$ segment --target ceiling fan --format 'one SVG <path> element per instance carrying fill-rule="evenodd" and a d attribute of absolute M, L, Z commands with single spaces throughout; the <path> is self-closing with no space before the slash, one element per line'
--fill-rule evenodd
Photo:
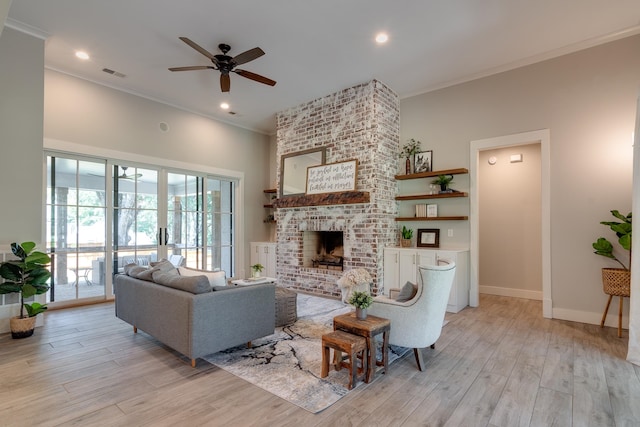
<path fill-rule="evenodd" d="M 134 179 L 142 177 L 142 174 L 140 173 L 133 174 L 129 175 L 127 175 L 127 171 L 128 167 L 126 166 L 119 166 L 121 167 L 123 171 L 122 175 L 120 175 L 116 178 L 121 179 L 123 179 L 134 180 Z"/>
<path fill-rule="evenodd" d="M 186 37 L 180 37 L 178 38 L 197 51 L 211 60 L 214 66 L 196 66 L 174 67 L 168 69 L 171 71 L 181 71 L 202 70 L 209 69 L 221 71 L 220 84 L 222 92 L 230 92 L 230 78 L 229 73 L 233 72 L 244 77 L 268 85 L 273 86 L 277 83 L 269 78 L 244 70 L 234 68 L 237 66 L 249 62 L 256 59 L 265 54 L 263 50 L 257 47 L 244 52 L 234 57 L 226 55 L 232 48 L 226 44 L 219 44 L 218 47 L 223 53 L 214 55 Z"/>

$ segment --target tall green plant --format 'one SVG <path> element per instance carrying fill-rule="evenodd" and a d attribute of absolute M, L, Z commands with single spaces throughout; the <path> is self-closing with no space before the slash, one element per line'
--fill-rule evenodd
<path fill-rule="evenodd" d="M 4 262 L 0 264 L 0 276 L 6 280 L 0 284 L 0 294 L 20 293 L 20 318 L 32 317 L 46 310 L 46 305 L 42 305 L 38 303 L 28 304 L 24 304 L 24 299 L 47 292 L 50 286 L 46 283 L 50 277 L 50 273 L 47 267 L 51 260 L 49 256 L 45 253 L 34 250 L 36 246 L 34 242 L 23 242 L 22 244 L 12 243 L 11 248 L 12 252 L 18 259 Z M 27 311 L 26 317 L 24 311 L 25 307 Z"/>
<path fill-rule="evenodd" d="M 611 210 L 611 214 L 621 221 L 603 221 L 599 223 L 601 224 L 609 226 L 611 230 L 615 232 L 618 238 L 618 242 L 622 248 L 629 251 L 629 269 L 617 258 L 613 252 L 613 245 L 610 241 L 603 237 L 598 238 L 592 245 L 595 250 L 594 253 L 614 260 L 620 264 L 625 270 L 629 270 L 631 265 L 632 231 L 632 213 L 629 213 L 625 216 L 620 214 L 618 210 Z"/>

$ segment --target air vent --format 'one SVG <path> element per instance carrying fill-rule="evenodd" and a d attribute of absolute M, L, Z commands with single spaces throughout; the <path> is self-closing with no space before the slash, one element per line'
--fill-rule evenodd
<path fill-rule="evenodd" d="M 237 113 L 233 111 L 229 111 L 228 114 L 232 115 L 236 115 Z"/>
<path fill-rule="evenodd" d="M 103 68 L 102 71 L 109 74 L 122 78 L 126 77 L 125 76 L 125 74 L 112 70 L 107 68 Z"/>

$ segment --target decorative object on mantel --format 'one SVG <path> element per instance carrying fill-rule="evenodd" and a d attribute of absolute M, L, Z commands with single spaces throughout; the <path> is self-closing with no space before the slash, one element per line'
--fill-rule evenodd
<path fill-rule="evenodd" d="M 340 287 L 342 296 L 342 302 L 347 303 L 347 302 L 351 296 L 352 292 L 358 291 L 362 292 L 365 291 L 369 292 L 371 287 L 372 279 L 368 271 L 362 268 L 356 268 L 358 269 L 347 270 L 337 281 L 337 285 Z"/>
<path fill-rule="evenodd" d="M 618 242 L 622 248 L 629 251 L 629 268 L 614 255 L 612 243 L 603 237 L 598 238 L 592 245 L 595 250 L 594 253 L 614 260 L 620 264 L 623 268 L 602 268 L 603 292 L 609 296 L 601 322 L 601 327 L 603 327 L 605 322 L 608 310 L 613 296 L 619 296 L 620 300 L 618 326 L 618 337 L 622 337 L 622 320 L 623 298 L 630 297 L 630 292 L 632 236 L 632 213 L 628 213 L 625 217 L 616 210 L 610 211 L 613 216 L 621 221 L 603 221 L 599 223 L 609 226 L 611 230 L 615 232 L 618 238 Z"/>
<path fill-rule="evenodd" d="M 10 319 L 10 327 L 13 338 L 25 338 L 33 335 L 37 315 L 45 311 L 48 307 L 37 302 L 27 304 L 23 299 L 48 292 L 49 288 L 46 282 L 51 275 L 47 267 L 51 260 L 47 254 L 34 250 L 36 245 L 34 242 L 23 242 L 22 244 L 12 243 L 11 247 L 12 253 L 19 259 L 6 261 L 0 264 L 0 276 L 6 280 L 0 284 L 0 294 L 20 293 L 20 315 Z M 26 308 L 27 314 L 23 313 Z"/>
<path fill-rule="evenodd" d="M 307 168 L 306 187 L 306 195 L 351 191 L 355 191 L 356 185 L 358 166 L 358 159 L 317 166 Z"/>
<path fill-rule="evenodd" d="M 255 278 L 256 278 L 260 277 L 262 270 L 263 272 L 264 267 L 262 264 L 258 263 L 251 266 L 252 273 L 252 277 Z"/>
<path fill-rule="evenodd" d="M 411 247 L 411 239 L 413 235 L 413 230 L 411 229 L 405 228 L 407 227 L 403 225 L 403 227 L 401 231 L 401 236 L 400 246 L 403 247 Z"/>
<path fill-rule="evenodd" d="M 367 319 L 367 308 L 369 308 L 373 302 L 373 298 L 368 291 L 354 291 L 351 295 L 348 302 L 356 308 L 356 317 L 361 320 Z"/>
<path fill-rule="evenodd" d="M 400 158 L 405 158 L 406 160 L 405 172 L 408 175 L 412 173 L 411 168 L 411 160 L 420 149 L 421 142 L 411 138 L 402 148 L 399 155 Z"/>
<path fill-rule="evenodd" d="M 453 178 L 454 179 L 453 175 L 449 174 L 445 174 L 447 175 L 440 175 L 435 179 L 432 182 L 432 184 L 440 185 L 440 193 L 445 193 L 453 191 L 449 189 L 449 185 L 454 183 L 453 182 Z"/>

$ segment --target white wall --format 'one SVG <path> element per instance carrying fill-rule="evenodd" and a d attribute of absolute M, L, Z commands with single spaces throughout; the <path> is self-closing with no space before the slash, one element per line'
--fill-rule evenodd
<path fill-rule="evenodd" d="M 478 180 L 479 212 L 479 283 L 481 293 L 516 296 L 542 300 L 542 256 L 541 235 L 542 229 L 541 206 L 541 157 L 540 143 L 481 151 L 479 155 Z M 522 155 L 522 162 L 511 163 L 510 155 Z M 495 164 L 489 164 L 489 158 L 495 158 Z"/>
<path fill-rule="evenodd" d="M 42 202 L 42 185 L 43 107 L 44 41 L 5 27 L 0 40 L 0 213 L 0 245 L 26 241 L 41 242 L 43 209 Z"/>
<path fill-rule="evenodd" d="M 549 128 L 551 133 L 551 262 L 553 317 L 598 324 L 607 299 L 602 291 L 600 269 L 610 264 L 592 253 L 591 242 L 606 231 L 599 222 L 608 218 L 611 208 L 628 212 L 631 206 L 632 176 L 632 156 L 631 135 L 634 125 L 636 95 L 640 86 L 640 36 L 635 36 L 579 52 L 466 83 L 401 100 L 401 141 L 415 137 L 423 142 L 423 149 L 434 149 L 434 169 L 469 167 L 469 141 Z M 468 240 L 468 223 L 454 224 L 456 236 L 463 235 Z M 449 243 L 445 236 L 444 245 Z"/>
<path fill-rule="evenodd" d="M 5 21 L 8 15 L 9 10 L 12 2 L 12 0 L 0 0 L 0 36 L 1 36 Z"/>

